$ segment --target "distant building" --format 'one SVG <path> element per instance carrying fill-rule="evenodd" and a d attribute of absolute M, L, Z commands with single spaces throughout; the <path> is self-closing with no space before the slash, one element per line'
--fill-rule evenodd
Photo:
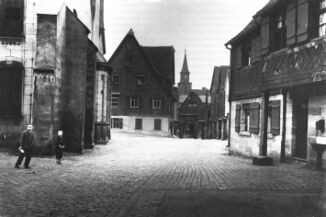
<path fill-rule="evenodd" d="M 174 79 L 174 48 L 171 46 L 152 47 L 140 46 L 134 35 L 133 31 L 130 30 L 113 54 L 108 62 L 113 71 L 112 80 L 112 123 L 111 127 L 120 129 L 127 132 L 135 132 L 144 134 L 169 135 L 175 118 L 174 111 L 175 94 L 173 89 Z"/>
<path fill-rule="evenodd" d="M 210 120 L 211 125 L 210 126 L 210 132 L 212 133 L 211 137 L 225 140 L 228 136 L 229 103 L 229 90 L 230 74 L 230 70 L 229 66 L 221 66 L 219 67 L 214 67 L 213 77 L 212 78 L 210 90 L 211 99 Z"/>
<path fill-rule="evenodd" d="M 33 124 L 36 137 L 36 143 L 35 152 L 42 154 L 51 154 L 52 148 L 48 142 L 58 129 L 63 129 L 65 139 L 67 143 L 67 150 L 81 153 L 84 147 L 92 147 L 95 141 L 94 135 L 103 136 L 104 131 L 109 132 L 109 119 L 110 97 L 108 97 L 110 90 L 109 68 L 103 56 L 105 52 L 105 40 L 103 18 L 104 0 L 92 0 L 91 2 L 84 0 L 79 1 L 78 8 L 71 9 L 61 3 L 58 7 L 49 7 L 49 2 L 52 6 L 53 1 L 43 0 L 2 0 L 0 4 L 0 146 L 16 147 L 21 132 L 25 129 L 25 124 Z M 95 128 L 97 122 L 106 123 L 106 127 Z M 55 14 L 48 13 L 48 9 L 54 10 Z M 83 22 L 78 16 L 78 11 L 83 17 Z"/>
<path fill-rule="evenodd" d="M 211 98 L 209 90 L 205 88 L 199 89 L 192 89 L 192 84 L 190 81 L 190 72 L 188 66 L 187 56 L 185 53 L 182 69 L 180 73 L 180 81 L 178 84 L 178 102 L 179 106 L 178 113 L 178 121 L 179 137 L 189 136 L 195 138 L 199 137 L 202 138 L 208 138 L 209 136 L 208 128 L 209 114 L 209 106 L 211 102 Z M 195 105 L 191 108 L 188 108 L 189 100 L 191 101 L 190 106 Z M 200 102 L 197 100 L 199 98 Z M 188 118 L 184 117 L 188 116 Z"/>

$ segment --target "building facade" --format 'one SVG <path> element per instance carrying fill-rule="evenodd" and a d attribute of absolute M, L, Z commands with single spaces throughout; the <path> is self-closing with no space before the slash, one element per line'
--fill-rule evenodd
<path fill-rule="evenodd" d="M 209 122 L 209 118 L 210 112 L 209 112 L 211 100 L 210 92 L 207 88 L 197 89 L 192 89 L 192 84 L 190 81 L 190 72 L 188 66 L 187 55 L 185 52 L 183 64 L 180 74 L 180 81 L 178 84 L 178 118 L 177 127 L 179 132 L 178 135 L 181 138 L 187 137 L 194 138 L 211 138 L 210 134 Z"/>
<path fill-rule="evenodd" d="M 174 107 L 175 97 L 173 93 L 174 75 L 174 48 L 170 46 L 152 47 L 140 46 L 132 30 L 130 30 L 111 57 L 108 62 L 113 71 L 112 78 L 112 127 L 123 131 L 154 135 L 159 135 L 166 136 L 171 134 L 171 126 L 173 125 L 174 113 Z"/>
<path fill-rule="evenodd" d="M 293 159 L 306 162 L 310 165 L 315 164 L 317 155 L 310 142 L 310 137 L 324 136 L 324 128 L 321 123 L 325 120 L 325 94 L 324 57 L 325 35 L 325 18 L 326 1 L 300 0 L 283 1 L 272 0 L 266 6 L 256 13 L 249 25 L 235 37 L 227 43 L 231 47 L 231 91 L 230 95 L 231 105 L 231 138 L 230 142 L 231 150 L 251 156 L 255 155 L 270 156 L 281 163 L 287 159 Z"/>
<path fill-rule="evenodd" d="M 0 141 L 1 146 L 13 147 L 17 144 L 20 134 L 24 129 L 26 124 L 33 124 L 36 137 L 36 143 L 35 152 L 42 154 L 51 154 L 52 147 L 49 141 L 58 129 L 63 129 L 67 143 L 67 151 L 82 152 L 84 147 L 90 147 L 94 145 L 95 125 L 97 121 L 102 121 L 103 115 L 98 107 L 103 103 L 108 108 L 110 107 L 109 97 L 99 101 L 98 90 L 102 88 L 98 78 L 104 75 L 106 84 L 104 94 L 109 92 L 109 69 L 103 56 L 105 51 L 104 36 L 103 17 L 103 0 L 94 0 L 94 10 L 89 9 L 89 27 L 78 17 L 78 13 L 91 6 L 90 1 L 81 1 L 78 8 L 72 10 L 67 6 L 69 2 L 62 1 L 60 5 L 50 4 L 54 7 L 48 7 L 50 1 L 10 0 L 2 0 L 0 4 L 0 65 L 1 77 Z M 107 123 L 110 119 L 108 109 L 105 110 L 105 119 Z M 99 29 L 100 34 L 95 34 L 90 30 Z M 106 123 L 107 130 L 110 124 Z"/>
<path fill-rule="evenodd" d="M 213 77 L 212 78 L 210 90 L 211 99 L 210 116 L 210 127 L 211 137 L 224 140 L 228 138 L 229 122 L 229 90 L 230 74 L 230 70 L 229 66 L 222 66 L 218 67 L 214 67 Z"/>

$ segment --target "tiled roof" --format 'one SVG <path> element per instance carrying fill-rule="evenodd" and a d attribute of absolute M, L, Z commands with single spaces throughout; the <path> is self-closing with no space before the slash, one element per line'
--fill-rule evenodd
<path fill-rule="evenodd" d="M 252 31 L 259 27 L 259 25 L 253 20 L 251 20 L 247 26 L 234 37 L 225 44 L 226 45 L 232 44 L 238 39 L 242 37 Z"/>
<path fill-rule="evenodd" d="M 155 69 L 165 78 L 170 79 L 174 84 L 174 55 L 175 49 L 171 46 L 164 46 L 154 47 L 142 46 L 142 48 L 146 56 Z"/>

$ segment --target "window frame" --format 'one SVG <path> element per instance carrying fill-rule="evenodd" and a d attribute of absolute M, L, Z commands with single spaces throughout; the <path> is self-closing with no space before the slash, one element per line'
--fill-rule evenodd
<path fill-rule="evenodd" d="M 138 74 L 137 77 L 137 85 L 141 86 L 146 85 L 146 75 L 144 74 Z"/>
<path fill-rule="evenodd" d="M 119 73 L 113 73 L 112 78 L 112 83 L 113 85 L 117 85 L 121 84 L 121 77 Z M 119 79 L 116 80 L 114 79 L 115 77 Z"/>
<path fill-rule="evenodd" d="M 134 109 L 138 109 L 139 107 L 139 98 L 135 96 L 133 96 L 129 98 L 129 108 Z"/>
<path fill-rule="evenodd" d="M 153 97 L 152 100 L 152 109 L 154 110 L 158 110 L 162 108 L 162 101 L 161 97 Z"/>

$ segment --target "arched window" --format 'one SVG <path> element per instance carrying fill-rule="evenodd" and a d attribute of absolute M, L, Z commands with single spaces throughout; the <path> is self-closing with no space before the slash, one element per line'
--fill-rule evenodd
<path fill-rule="evenodd" d="M 10 65 L 6 65 L 2 67 L 0 66 L 0 117 L 21 117 L 22 91 L 22 76 L 23 68 L 19 66 Z"/>

